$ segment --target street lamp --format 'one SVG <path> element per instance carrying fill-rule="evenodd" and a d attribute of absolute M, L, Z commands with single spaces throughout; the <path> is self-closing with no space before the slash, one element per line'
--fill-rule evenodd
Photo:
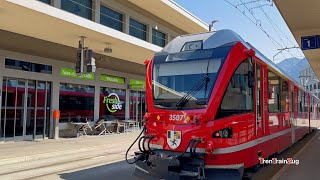
<path fill-rule="evenodd" d="M 212 31 L 213 25 L 215 23 L 219 22 L 219 20 L 213 20 L 209 26 L 209 31 Z"/>

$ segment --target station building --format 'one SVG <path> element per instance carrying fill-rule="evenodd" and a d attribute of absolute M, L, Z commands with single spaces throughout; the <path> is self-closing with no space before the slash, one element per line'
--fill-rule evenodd
<path fill-rule="evenodd" d="M 120 1 L 112 0 L 0 0 L 0 100 L 1 119 L 0 142 L 53 138 L 59 136 L 67 135 L 71 127 L 70 122 L 76 117 L 86 118 L 93 124 L 96 120 L 105 115 L 112 115 L 119 119 L 130 119 L 141 121 L 146 106 L 145 97 L 145 71 L 144 60 L 152 58 L 155 51 L 160 51 L 168 42 L 179 35 L 207 31 L 208 25 L 188 12 L 171 0 L 124 0 Z M 85 37 L 85 46 L 93 50 L 98 70 L 93 74 L 84 74 L 80 76 L 75 73 L 76 52 L 79 42 L 81 36 Z M 53 110 L 60 110 L 60 118 L 58 122 L 53 119 Z"/>
<path fill-rule="evenodd" d="M 299 72 L 300 84 L 302 85 L 312 93 L 320 99 L 320 83 L 316 75 L 310 66 L 303 69 Z"/>

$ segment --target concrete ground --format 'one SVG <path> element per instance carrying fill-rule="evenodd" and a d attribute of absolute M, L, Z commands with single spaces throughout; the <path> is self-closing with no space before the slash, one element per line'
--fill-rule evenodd
<path fill-rule="evenodd" d="M 318 133 L 314 135 L 314 136 L 300 151 L 296 153 L 293 157 L 294 160 L 299 160 L 299 163 L 296 165 L 286 165 L 274 176 L 272 180 L 288 180 L 286 179 L 294 180 L 298 180 L 302 179 L 307 180 L 320 179 L 320 168 L 319 164 L 320 160 L 320 133 Z"/>
<path fill-rule="evenodd" d="M 0 144 L 0 180 L 13 179 L 42 179 L 47 180 L 64 179 L 71 180 L 104 179 L 121 180 L 125 179 L 140 180 L 140 179 L 131 175 L 135 166 L 127 164 L 124 160 L 125 153 L 127 149 L 139 134 L 140 132 L 136 131 L 131 133 L 106 135 L 100 137 L 94 136 L 90 136 L 86 138 L 76 138 L 53 140 L 30 141 Z M 320 147 L 320 136 L 318 132 L 314 132 L 301 140 L 293 146 L 281 153 L 278 157 L 279 159 L 283 158 L 292 157 L 300 160 L 299 166 L 293 165 L 268 165 L 260 169 L 258 172 L 253 174 L 252 179 L 274 179 L 315 179 L 313 177 L 317 177 L 317 173 L 320 169 L 317 163 L 320 159 L 320 156 L 316 156 Z M 134 151 L 138 150 L 137 145 L 134 145 L 130 153 L 132 155 Z"/>
<path fill-rule="evenodd" d="M 98 136 L 92 136 L 68 139 L 32 141 L 28 142 L 20 142 L 0 144 L 0 179 L 20 179 L 41 178 L 55 174 L 57 175 L 51 179 L 66 179 L 58 174 L 62 172 L 74 171 L 93 167 L 97 167 L 113 163 L 124 160 L 126 150 L 140 133 L 137 131 L 135 132 L 120 134 L 115 134 L 97 137 Z M 133 155 L 133 151 L 139 150 L 135 144 L 129 154 Z M 127 174 L 131 177 L 131 173 Z"/>

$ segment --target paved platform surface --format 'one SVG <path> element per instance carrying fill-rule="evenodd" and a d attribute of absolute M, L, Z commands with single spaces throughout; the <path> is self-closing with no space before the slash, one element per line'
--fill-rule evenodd
<path fill-rule="evenodd" d="M 123 146 L 127 147 L 139 135 L 140 131 L 135 132 L 119 134 L 114 134 L 102 136 L 92 136 L 76 138 L 61 138 L 57 140 L 50 139 L 34 141 L 11 142 L 0 144 L 0 165 L 2 165 L 26 161 L 37 160 L 43 158 L 53 157 L 57 156 L 61 154 L 88 152 L 92 150 L 106 149 L 110 149 L 119 147 L 123 148 Z"/>
<path fill-rule="evenodd" d="M 287 165 L 283 166 L 281 170 L 271 179 L 276 180 L 274 179 L 282 180 L 300 180 L 302 179 L 307 180 L 320 179 L 320 168 L 319 164 L 320 160 L 320 134 L 318 131 L 317 134 L 292 158 L 295 160 L 299 160 L 299 164 L 297 165 L 293 164 L 291 165 Z"/>

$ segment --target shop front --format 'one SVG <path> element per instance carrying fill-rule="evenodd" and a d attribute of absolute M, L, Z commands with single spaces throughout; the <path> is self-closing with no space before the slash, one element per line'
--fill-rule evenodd
<path fill-rule="evenodd" d="M 0 141 L 14 141 L 31 140 L 48 138 L 49 134 L 49 127 L 51 112 L 51 89 L 52 85 L 51 81 L 31 79 L 25 77 L 3 76 L 2 79 L 1 108 L 0 131 Z M 25 71 L 25 72 L 51 74 L 51 66 L 23 61 L 10 59 L 5 59 L 4 63 L 6 69 L 12 69 L 16 72 Z"/>
<path fill-rule="evenodd" d="M 0 82 L 1 92 L 0 141 L 4 142 L 54 138 L 58 133 L 58 137 L 71 135 L 75 127 L 70 123 L 80 117 L 87 120 L 92 126 L 96 120 L 110 116 L 120 120 L 135 120 L 141 122 L 146 111 L 145 90 L 145 84 L 144 77 L 132 74 L 104 69 L 98 69 L 95 74 L 89 74 L 77 75 L 72 67 L 73 63 L 64 62 L 53 60 L 49 60 L 39 57 L 25 56 L 15 53 L 10 52 L 8 56 L 12 59 L 5 59 L 5 63 L 1 64 Z M 53 121 L 53 110 L 60 110 L 60 118 L 57 124 Z M 57 134 L 56 126 L 59 130 Z"/>

